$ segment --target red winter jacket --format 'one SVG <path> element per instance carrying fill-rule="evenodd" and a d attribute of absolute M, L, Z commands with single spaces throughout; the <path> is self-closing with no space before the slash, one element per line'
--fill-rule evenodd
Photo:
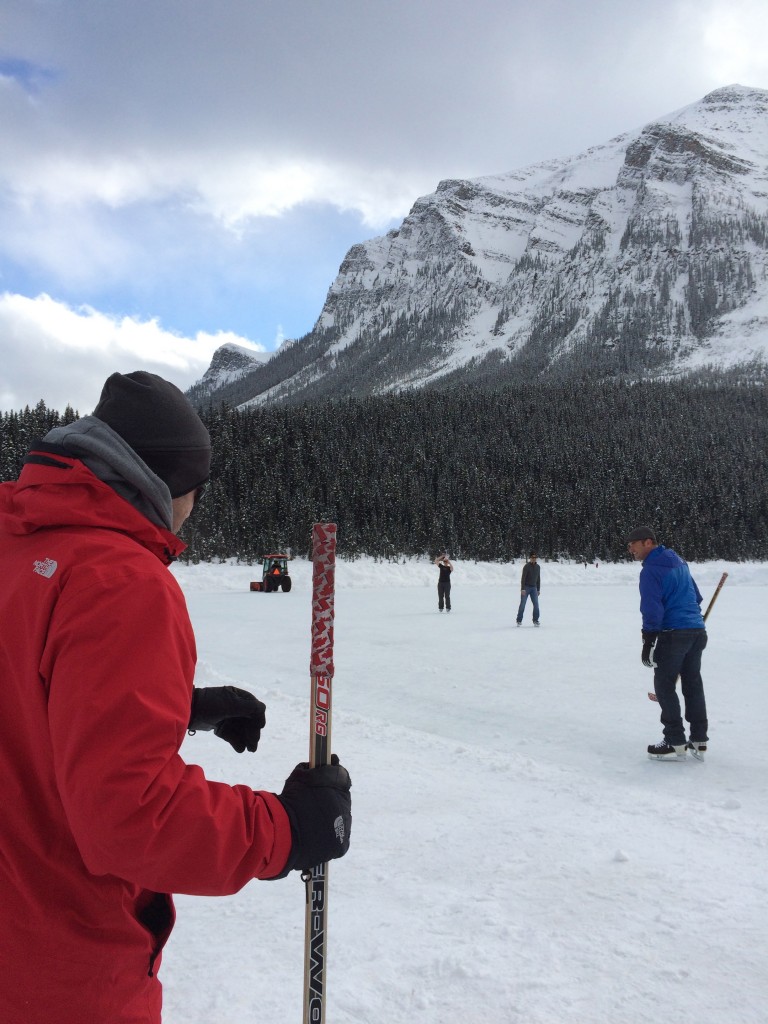
<path fill-rule="evenodd" d="M 0 1020 L 5 1024 L 156 1024 L 160 1019 L 160 986 L 153 974 L 173 923 L 171 892 L 205 895 L 234 894 L 251 879 L 277 876 L 285 866 L 291 845 L 290 824 L 275 795 L 208 781 L 199 767 L 186 764 L 178 754 L 189 718 L 196 651 L 184 598 L 167 565 L 184 546 L 172 533 L 155 526 L 75 458 L 48 458 L 54 465 L 25 465 L 18 482 L 0 485 L 0 794 Z"/>

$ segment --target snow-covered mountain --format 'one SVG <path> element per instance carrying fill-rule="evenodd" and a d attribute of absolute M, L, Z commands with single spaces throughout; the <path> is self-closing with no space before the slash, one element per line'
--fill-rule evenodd
<path fill-rule="evenodd" d="M 398 230 L 350 248 L 313 330 L 229 388 L 227 399 L 240 403 L 370 393 L 460 379 L 481 381 L 520 376 L 604 376 L 686 372 L 708 363 L 725 367 L 765 358 L 768 351 L 768 91 L 734 85 L 712 92 L 700 101 L 574 157 L 549 161 L 515 172 L 461 181 L 441 181 L 435 193 L 418 199 Z"/>
<path fill-rule="evenodd" d="M 187 393 L 192 401 L 199 405 L 204 405 L 213 397 L 245 378 L 271 357 L 272 353 L 256 351 L 230 342 L 222 345 L 215 351 L 210 365 L 204 375 Z"/>

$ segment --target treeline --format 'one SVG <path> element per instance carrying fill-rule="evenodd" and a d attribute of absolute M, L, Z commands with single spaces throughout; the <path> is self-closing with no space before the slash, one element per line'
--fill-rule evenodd
<path fill-rule="evenodd" d="M 191 558 L 237 557 L 248 562 L 275 548 L 291 547 L 296 554 L 307 553 L 311 523 L 323 519 L 338 522 L 340 553 L 347 558 L 363 554 L 386 558 L 435 552 L 446 547 L 456 559 L 515 560 L 535 546 L 543 557 L 615 560 L 625 556 L 625 533 L 640 522 L 655 525 L 661 539 L 691 559 L 768 560 L 768 400 L 764 384 L 651 383 L 562 386 L 531 384 L 482 391 L 466 388 L 242 411 L 214 407 L 202 413 L 214 440 L 212 487 L 185 528 Z M 75 415 L 70 409 L 60 416 L 40 403 L 35 409 L 0 415 L 0 466 L 4 480 L 15 477 L 32 439 Z"/>
<path fill-rule="evenodd" d="M 35 440 L 41 438 L 51 429 L 74 421 L 78 414 L 68 405 L 63 414 L 48 408 L 42 400 L 32 409 L 28 407 L 18 412 L 0 413 L 0 481 L 8 481 L 16 478 L 21 469 L 23 458 Z"/>

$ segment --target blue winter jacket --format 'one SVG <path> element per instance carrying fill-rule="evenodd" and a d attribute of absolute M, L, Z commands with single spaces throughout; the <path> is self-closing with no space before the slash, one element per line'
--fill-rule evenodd
<path fill-rule="evenodd" d="M 700 608 L 702 597 L 685 561 L 672 550 L 660 545 L 651 550 L 644 560 L 639 579 L 640 603 L 643 630 L 652 632 L 687 629 L 705 629 L 705 624 Z"/>

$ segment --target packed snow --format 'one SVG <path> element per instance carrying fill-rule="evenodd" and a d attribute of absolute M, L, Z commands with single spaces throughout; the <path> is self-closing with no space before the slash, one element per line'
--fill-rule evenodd
<path fill-rule="evenodd" d="M 714 563 L 691 566 L 707 602 L 724 570 L 730 574 L 710 617 L 703 669 L 710 716 L 710 745 L 705 762 L 665 763 L 648 761 L 645 746 L 661 738 L 657 705 L 647 699 L 653 674 L 640 663 L 639 565 L 542 563 L 541 629 L 532 628 L 530 602 L 521 628 L 515 627 L 521 565 L 454 563 L 451 614 L 437 613 L 437 569 L 424 559 L 382 564 L 365 559 L 337 563 L 333 747 L 353 776 L 353 828 L 350 854 L 329 868 L 328 1024 L 637 1024 L 657 1020 L 762 1024 L 768 1015 L 767 800 L 768 565 Z M 256 568 L 233 564 L 176 566 L 196 631 L 199 657 L 197 685 L 238 684 L 267 702 L 267 726 L 257 753 L 239 755 L 210 733 L 187 738 L 181 753 L 213 779 L 279 791 L 286 775 L 308 752 L 311 564 L 299 558 L 292 563 L 293 591 L 269 595 L 248 592 Z M 301 1021 L 304 935 L 304 885 L 296 875 L 280 882 L 255 882 L 229 898 L 177 897 L 178 922 L 164 957 L 165 1024 L 284 1024 Z"/>

